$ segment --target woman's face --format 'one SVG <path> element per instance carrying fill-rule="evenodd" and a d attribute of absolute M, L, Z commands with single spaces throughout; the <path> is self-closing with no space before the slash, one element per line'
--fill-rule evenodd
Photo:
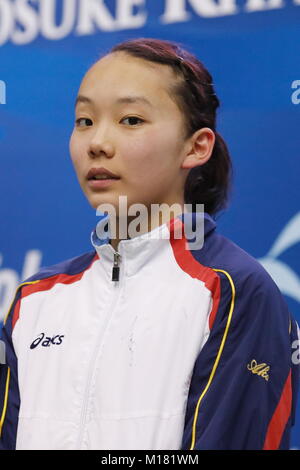
<path fill-rule="evenodd" d="M 128 207 L 135 203 L 142 203 L 149 208 L 152 203 L 171 205 L 176 202 L 184 203 L 184 183 L 188 170 L 180 167 L 184 157 L 183 126 L 183 117 L 179 109 L 167 92 L 167 86 L 174 79 L 172 69 L 166 66 L 136 58 L 119 51 L 104 57 L 90 68 L 83 79 L 78 94 L 88 99 L 78 101 L 75 111 L 75 125 L 70 140 L 70 153 L 80 185 L 91 205 L 95 208 L 104 203 L 111 203 L 117 210 L 120 195 L 126 195 Z M 105 187 L 95 181 L 89 181 L 87 176 L 91 168 L 106 168 L 119 177 Z M 139 97 L 143 99 L 136 100 L 132 97 Z"/>

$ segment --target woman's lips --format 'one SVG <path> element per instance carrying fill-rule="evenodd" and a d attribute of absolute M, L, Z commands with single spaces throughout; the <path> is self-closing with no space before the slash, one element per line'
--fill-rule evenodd
<path fill-rule="evenodd" d="M 96 180 L 98 179 L 92 179 L 88 180 L 88 186 L 92 189 L 100 189 L 108 187 L 120 179 L 118 178 L 109 178 L 111 179 L 106 179 L 100 180 L 102 179 Z"/>

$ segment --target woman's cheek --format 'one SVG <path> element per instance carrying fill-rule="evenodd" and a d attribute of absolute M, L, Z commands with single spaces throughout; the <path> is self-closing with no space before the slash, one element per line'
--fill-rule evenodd
<path fill-rule="evenodd" d="M 69 145 L 69 151 L 72 162 L 74 163 L 75 157 L 74 159 L 75 155 L 75 147 L 74 138 L 74 134 L 73 132 L 70 138 Z"/>
<path fill-rule="evenodd" d="M 153 170 L 153 165 L 159 153 L 157 146 L 153 137 L 148 139 L 137 139 L 133 142 L 128 145 L 128 141 L 121 154 L 123 158 L 122 159 L 127 169 L 134 172 L 135 174 L 139 174 L 143 175 L 145 171 Z"/>
<path fill-rule="evenodd" d="M 81 154 L 82 156 L 82 146 L 79 144 L 74 136 L 72 136 L 70 140 L 70 145 L 69 147 L 71 159 L 76 168 L 81 159 L 82 160 L 80 157 Z"/>

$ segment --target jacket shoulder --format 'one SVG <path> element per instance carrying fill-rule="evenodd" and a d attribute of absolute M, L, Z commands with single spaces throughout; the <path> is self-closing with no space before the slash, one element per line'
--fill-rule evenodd
<path fill-rule="evenodd" d="M 203 247 L 196 255 L 202 263 L 222 273 L 222 270 L 226 276 L 231 278 L 237 290 L 247 289 L 248 291 L 252 291 L 262 287 L 266 291 L 272 291 L 280 292 L 277 285 L 270 275 L 257 259 L 243 249 L 231 240 L 215 231 L 207 239 Z"/>
<path fill-rule="evenodd" d="M 92 251 L 84 253 L 52 265 L 46 266 L 42 266 L 40 270 L 33 275 L 23 280 L 21 284 L 47 279 L 56 276 L 65 274 L 66 275 L 71 276 L 79 274 L 88 269 L 97 256 L 96 251 L 92 249 Z"/>

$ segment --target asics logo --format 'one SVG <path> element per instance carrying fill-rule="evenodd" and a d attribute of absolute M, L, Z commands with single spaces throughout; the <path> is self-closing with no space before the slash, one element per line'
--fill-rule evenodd
<path fill-rule="evenodd" d="M 40 333 L 40 335 L 34 340 L 30 346 L 30 349 L 33 349 L 40 345 L 44 347 L 49 347 L 52 345 L 59 345 L 63 342 L 64 335 L 56 335 L 52 337 L 46 336 L 45 337 L 45 333 Z"/>

